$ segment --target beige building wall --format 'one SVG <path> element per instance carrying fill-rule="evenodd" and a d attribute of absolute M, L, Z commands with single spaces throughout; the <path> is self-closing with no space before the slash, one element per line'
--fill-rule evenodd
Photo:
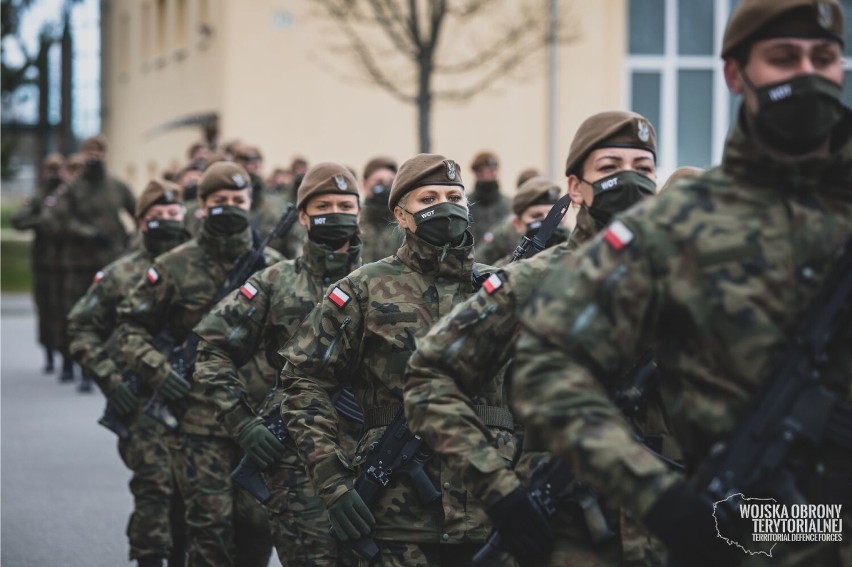
<path fill-rule="evenodd" d="M 139 190 L 151 175 L 157 175 L 172 163 L 184 163 L 187 146 L 201 137 L 197 127 L 157 132 L 156 127 L 195 113 L 216 112 L 220 115 L 220 142 L 236 138 L 258 145 L 264 153 L 266 173 L 278 165 L 286 166 L 294 155 L 303 155 L 312 163 L 335 159 L 358 169 L 375 154 L 389 154 L 402 161 L 417 152 L 416 109 L 376 87 L 342 74 L 329 47 L 339 34 L 333 24 L 319 17 L 310 0 L 112 0 L 105 14 L 105 131 L 111 141 L 110 167 Z M 432 149 L 460 161 L 466 181 L 474 178 L 468 167 L 474 154 L 486 148 L 501 156 L 503 187 L 513 193 L 517 174 L 526 167 L 547 168 L 547 55 L 543 49 L 518 71 L 465 104 L 438 102 L 433 106 Z M 625 42 L 625 0 L 561 0 L 571 4 L 579 39 L 558 49 L 558 99 L 555 179 L 562 180 L 562 166 L 573 134 L 580 122 L 591 113 L 622 107 Z"/>

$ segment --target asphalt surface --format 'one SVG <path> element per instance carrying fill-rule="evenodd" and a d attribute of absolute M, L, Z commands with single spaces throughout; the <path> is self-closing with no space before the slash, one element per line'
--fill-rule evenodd
<path fill-rule="evenodd" d="M 35 322 L 29 296 L 3 294 L 0 298 L 0 564 L 5 567 L 112 567 L 129 564 L 125 529 L 133 503 L 127 484 L 131 476 L 118 457 L 115 436 L 96 423 L 105 405 L 101 393 L 79 394 L 75 384 L 59 384 L 57 374 L 44 374 L 42 352 L 36 342 Z M 269 566 L 281 566 L 274 554 Z"/>

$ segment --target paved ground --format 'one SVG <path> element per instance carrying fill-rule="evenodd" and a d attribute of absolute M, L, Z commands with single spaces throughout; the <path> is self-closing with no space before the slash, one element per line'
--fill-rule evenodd
<path fill-rule="evenodd" d="M 59 384 L 56 376 L 42 373 L 42 354 L 35 342 L 35 327 L 29 296 L 3 294 L 0 299 L 0 484 L 0 563 L 4 567 L 112 567 L 128 564 L 125 529 L 132 502 L 127 486 L 130 476 L 118 457 L 114 435 L 95 423 L 103 410 L 103 397 L 98 393 L 85 395 L 77 393 L 74 385 Z M 281 566 L 274 556 L 270 566 Z"/>

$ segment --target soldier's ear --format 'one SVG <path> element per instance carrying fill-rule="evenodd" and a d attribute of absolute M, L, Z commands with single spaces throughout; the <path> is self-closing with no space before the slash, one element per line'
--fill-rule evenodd
<path fill-rule="evenodd" d="M 578 205 L 582 205 L 584 201 L 580 186 L 582 182 L 576 175 L 573 174 L 568 176 L 567 181 L 567 192 L 572 202 Z"/>
<path fill-rule="evenodd" d="M 733 58 L 727 58 L 724 62 L 724 76 L 728 87 L 731 92 L 738 95 L 742 95 L 744 91 L 744 83 L 742 75 L 744 71 L 742 66 Z"/>
<path fill-rule="evenodd" d="M 309 217 L 304 209 L 300 209 L 298 213 L 298 221 L 301 225 L 307 229 L 311 228 L 310 227 Z"/>

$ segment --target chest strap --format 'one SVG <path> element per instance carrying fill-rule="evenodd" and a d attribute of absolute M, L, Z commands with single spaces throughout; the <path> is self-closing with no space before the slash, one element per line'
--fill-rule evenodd
<path fill-rule="evenodd" d="M 514 421 L 511 412 L 507 409 L 495 406 L 481 405 L 474 405 L 473 409 L 478 418 L 488 427 L 496 427 L 510 431 L 514 431 Z M 388 426 L 402 407 L 398 404 L 391 404 L 393 405 L 371 408 L 364 411 L 364 423 L 365 429 L 370 429 Z"/>

